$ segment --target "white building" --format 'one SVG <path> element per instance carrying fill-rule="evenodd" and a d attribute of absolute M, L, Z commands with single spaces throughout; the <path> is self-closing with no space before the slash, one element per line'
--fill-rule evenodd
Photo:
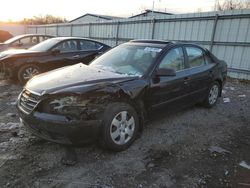
<path fill-rule="evenodd" d="M 74 24 L 90 23 L 93 22 L 101 22 L 110 20 L 123 19 L 120 17 L 108 16 L 104 15 L 100 15 L 87 13 L 87 14 L 84 15 L 70 21 L 69 22 L 69 23 Z"/>
<path fill-rule="evenodd" d="M 147 17 L 155 17 L 165 15 L 174 15 L 171 13 L 164 12 L 149 10 L 145 10 L 145 11 L 139 14 L 135 15 L 134 15 L 128 18 L 132 18 Z"/>

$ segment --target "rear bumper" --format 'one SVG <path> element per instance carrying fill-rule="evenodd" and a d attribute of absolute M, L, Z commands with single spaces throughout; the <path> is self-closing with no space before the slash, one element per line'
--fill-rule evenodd
<path fill-rule="evenodd" d="M 43 139 L 53 142 L 61 144 L 80 144 L 89 142 L 98 138 L 101 122 L 100 120 L 77 121 L 70 121 L 65 118 L 67 117 L 62 116 L 36 112 L 28 115 L 23 113 L 24 112 L 19 111 L 20 120 L 22 124 L 26 127 L 35 135 Z"/>

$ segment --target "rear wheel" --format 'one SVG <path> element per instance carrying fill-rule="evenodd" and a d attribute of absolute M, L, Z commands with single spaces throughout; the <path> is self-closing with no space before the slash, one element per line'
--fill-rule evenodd
<path fill-rule="evenodd" d="M 211 85 L 208 93 L 206 98 L 204 102 L 204 105 L 207 107 L 211 107 L 215 105 L 218 99 L 220 92 L 220 85 L 217 81 L 215 82 Z"/>
<path fill-rule="evenodd" d="M 20 68 L 18 72 L 18 81 L 22 84 L 24 84 L 30 79 L 34 76 L 40 73 L 41 73 L 41 71 L 39 67 L 38 66 L 29 64 L 30 65 L 25 65 Z"/>
<path fill-rule="evenodd" d="M 128 104 L 124 103 L 113 103 L 106 108 L 103 118 L 102 137 L 100 141 L 105 148 L 115 151 L 121 151 L 126 149 L 133 143 L 136 138 L 138 131 L 139 126 L 139 122 L 137 114 L 133 107 Z"/>

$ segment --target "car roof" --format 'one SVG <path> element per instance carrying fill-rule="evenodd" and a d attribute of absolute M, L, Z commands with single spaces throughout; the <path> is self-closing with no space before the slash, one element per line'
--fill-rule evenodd
<path fill-rule="evenodd" d="M 53 37 L 55 36 L 44 34 L 25 34 L 21 35 L 15 36 L 16 38 L 20 38 L 32 36 L 44 36 Z M 13 36 L 13 38 L 14 38 L 14 37 Z"/>
<path fill-rule="evenodd" d="M 88 38 L 78 37 L 55 37 L 52 39 L 60 41 L 72 39 L 81 40 L 87 40 L 99 43 L 103 44 L 105 44 L 99 41 Z"/>
<path fill-rule="evenodd" d="M 159 40 L 141 39 L 143 40 L 133 40 L 129 41 L 129 43 L 136 44 L 144 45 L 148 46 L 157 47 L 163 48 L 171 44 L 173 44 L 173 43 L 169 41 Z"/>
<path fill-rule="evenodd" d="M 144 39 L 142 40 L 133 40 L 129 41 L 129 43 L 133 43 L 143 45 L 158 47 L 162 47 L 161 48 L 171 45 L 190 45 L 195 46 L 201 48 L 205 50 L 205 48 L 201 46 L 200 45 L 195 43 L 185 42 L 179 41 L 181 42 L 176 41 L 172 41 L 160 40 L 156 40 Z"/>
<path fill-rule="evenodd" d="M 60 37 L 56 37 L 53 39 L 62 40 L 75 39 L 83 39 L 92 40 L 90 39 L 89 39 L 81 37 L 68 37 L 64 36 L 66 37 L 62 36 L 58 36 Z"/>
<path fill-rule="evenodd" d="M 18 35 L 11 38 L 4 42 L 7 44 L 12 43 L 12 42 L 20 39 L 25 37 L 36 36 L 44 36 L 53 38 L 55 36 L 43 34 L 25 34 L 21 35 Z"/>

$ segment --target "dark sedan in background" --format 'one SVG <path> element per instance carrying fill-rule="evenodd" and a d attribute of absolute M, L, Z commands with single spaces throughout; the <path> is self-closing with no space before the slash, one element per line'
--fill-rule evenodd
<path fill-rule="evenodd" d="M 198 103 L 202 103 L 208 107 L 212 107 L 216 102 L 221 93 L 227 74 L 227 66 L 225 62 L 218 59 L 206 49 L 193 44 L 185 44 L 160 41 L 152 41 L 136 40 L 121 45 L 109 51 L 93 61 L 90 65 L 78 64 L 38 75 L 29 81 L 20 95 L 18 99 L 18 109 L 21 122 L 31 130 L 35 134 L 42 138 L 59 143 L 68 144 L 85 142 L 94 139 L 98 139 L 103 146 L 114 151 L 120 151 L 129 147 L 142 129 L 143 123 L 150 111 L 162 106 L 166 106 L 170 109 L 179 105 L 184 106 Z"/>
<path fill-rule="evenodd" d="M 0 53 L 0 67 L 5 76 L 9 78 L 16 79 L 23 84 L 27 82 L 31 78 L 35 75 L 44 72 L 57 68 L 70 65 L 76 64 L 80 62 L 87 64 L 92 60 L 99 54 L 103 53 L 111 47 L 97 41 L 92 40 L 83 38 L 75 37 L 58 37 L 56 38 L 49 39 L 32 47 L 27 50 L 11 50 Z"/>
<path fill-rule="evenodd" d="M 15 37 L 9 39 L 2 43 L 0 43 L 0 52 L 3 51 L 11 49 L 27 49 L 35 45 L 48 39 L 54 37 L 50 35 L 34 34 L 27 34 L 25 35 L 19 35 Z"/>

